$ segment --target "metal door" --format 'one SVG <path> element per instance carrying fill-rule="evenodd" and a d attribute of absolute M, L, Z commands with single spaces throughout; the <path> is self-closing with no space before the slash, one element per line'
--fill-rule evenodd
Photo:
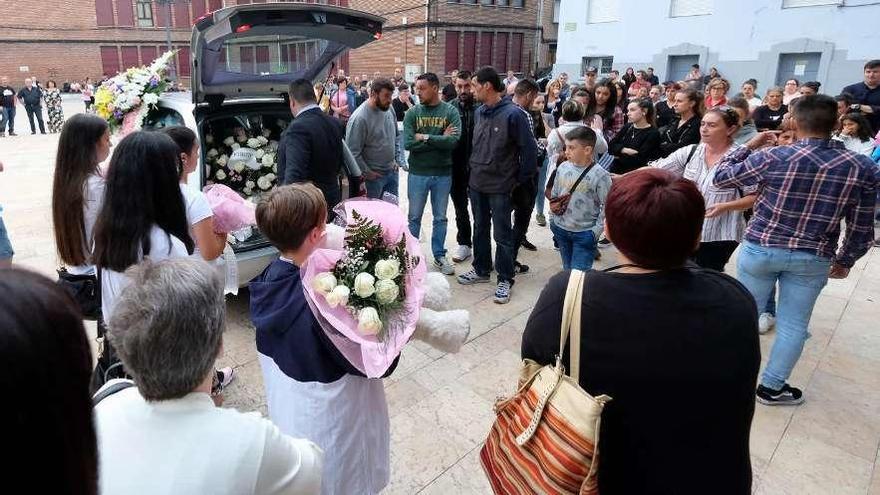
<path fill-rule="evenodd" d="M 693 65 L 699 63 L 699 55 L 676 55 L 668 57 L 668 67 L 666 80 L 679 81 L 685 80 Z"/>
<path fill-rule="evenodd" d="M 777 72 L 776 85 L 783 86 L 788 79 L 797 79 L 800 83 L 817 80 L 819 67 L 821 58 L 821 53 L 815 52 L 807 52 L 803 53 L 788 53 L 780 54 Z"/>

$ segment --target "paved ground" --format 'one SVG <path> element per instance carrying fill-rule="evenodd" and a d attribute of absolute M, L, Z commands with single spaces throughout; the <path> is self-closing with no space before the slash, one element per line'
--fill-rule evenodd
<path fill-rule="evenodd" d="M 806 390 L 807 402 L 798 408 L 773 408 L 757 405 L 751 440 L 756 494 L 880 494 L 880 331 L 880 250 L 874 249 L 858 263 L 847 280 L 831 281 L 820 297 L 811 324 L 811 337 L 791 381 Z M 521 332 L 544 282 L 559 269 L 558 253 L 553 252 L 548 229 L 534 226 L 530 238 L 540 247 L 537 253 L 523 252 L 524 261 L 532 266 L 532 273 L 518 278 L 510 305 L 493 305 L 491 286 L 465 287 L 454 285 L 453 306 L 471 310 L 472 337 L 459 354 L 445 355 L 416 342 L 406 348 L 396 373 L 385 382 L 392 419 L 392 483 L 386 494 L 490 494 L 477 460 L 478 450 L 493 420 L 492 405 L 496 396 L 510 393 L 518 369 Z M 53 159 L 58 136 L 30 136 L 22 110 L 17 126 L 21 137 L 0 139 L 0 157 L 8 170 L 0 175 L 0 205 L 17 253 L 15 263 L 50 275 L 56 266 L 49 208 Z M 227 392 L 227 406 L 245 410 L 266 410 L 245 292 L 228 300 L 229 317 L 222 363 L 237 367 L 239 377 Z M 767 356 L 775 334 L 761 336 L 762 355 Z M 616 256 L 609 250 L 598 267 L 613 265 Z M 68 114 L 82 107 L 75 99 L 66 104 Z M 450 222 L 449 240 L 454 239 L 454 222 Z M 669 400 L 689 400 L 686 396 Z"/>

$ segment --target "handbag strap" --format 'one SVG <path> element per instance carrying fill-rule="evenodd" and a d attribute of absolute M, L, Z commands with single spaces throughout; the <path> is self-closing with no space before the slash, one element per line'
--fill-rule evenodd
<path fill-rule="evenodd" d="M 559 354 L 557 356 L 557 369 L 562 370 L 562 357 L 566 344 L 566 340 L 568 340 L 570 359 L 568 375 L 577 382 L 579 377 L 581 325 L 581 307 L 583 290 L 585 279 L 585 272 L 580 270 L 571 270 L 563 306 L 563 311 L 560 334 Z"/>

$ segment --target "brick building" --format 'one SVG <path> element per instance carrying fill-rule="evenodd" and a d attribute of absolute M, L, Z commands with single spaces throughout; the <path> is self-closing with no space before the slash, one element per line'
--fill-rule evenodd
<path fill-rule="evenodd" d="M 186 84 L 189 76 L 189 45 L 192 21 L 205 13 L 234 4 L 263 3 L 268 0 L 181 0 L 170 8 L 170 19 L 164 6 L 153 0 L 45 0 L 36 8 L 15 8 L 26 0 L 5 0 L 13 4 L 0 22 L 0 73 L 19 85 L 25 77 L 36 77 L 41 80 L 56 79 L 59 83 L 111 75 L 128 67 L 149 63 L 166 48 L 166 25 L 170 25 L 173 46 L 180 50 L 176 72 Z M 407 68 L 412 72 L 432 71 L 443 74 L 455 68 L 472 68 L 490 64 L 502 71 L 510 69 L 522 74 L 554 62 L 557 25 L 553 20 L 560 0 L 289 0 L 345 6 L 373 13 L 388 18 L 382 39 L 344 57 L 339 64 L 353 74 L 391 73 L 395 67 Z M 258 46 L 253 54 L 241 53 L 259 66 L 261 53 Z"/>

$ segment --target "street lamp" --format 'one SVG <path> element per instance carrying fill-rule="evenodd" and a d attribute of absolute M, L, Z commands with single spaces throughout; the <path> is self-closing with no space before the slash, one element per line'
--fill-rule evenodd
<path fill-rule="evenodd" d="M 172 18 L 172 4 L 181 4 L 190 3 L 190 0 L 153 0 L 157 5 L 165 8 L 165 21 L 166 43 L 167 51 L 171 51 L 173 49 L 172 44 L 171 30 Z M 177 82 L 177 71 L 176 64 L 170 64 L 168 75 L 169 79 L 173 82 Z"/>

